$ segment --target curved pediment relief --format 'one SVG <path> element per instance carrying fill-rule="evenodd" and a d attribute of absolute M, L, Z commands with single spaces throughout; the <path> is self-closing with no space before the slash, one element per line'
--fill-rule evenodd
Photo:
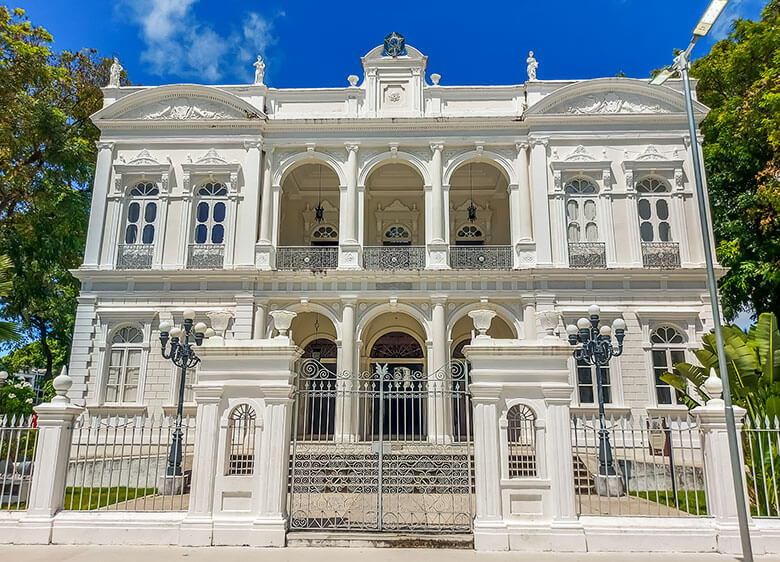
<path fill-rule="evenodd" d="M 97 124 L 137 122 L 190 122 L 194 124 L 203 122 L 224 121 L 247 121 L 265 118 L 262 112 L 245 101 L 229 93 L 214 87 L 194 85 L 171 85 L 144 89 L 125 96 L 93 115 L 93 121 Z"/>
<path fill-rule="evenodd" d="M 642 80 L 623 78 L 601 78 L 573 83 L 551 93 L 528 109 L 526 116 L 555 116 L 559 115 L 574 116 L 591 115 L 595 116 L 624 115 L 673 114 L 685 113 L 683 93 L 666 86 L 652 86 Z M 707 113 L 707 107 L 698 102 L 694 102 L 694 108 L 697 113 Z"/>

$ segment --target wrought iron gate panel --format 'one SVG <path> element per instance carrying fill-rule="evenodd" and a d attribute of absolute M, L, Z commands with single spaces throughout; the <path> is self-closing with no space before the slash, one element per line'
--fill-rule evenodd
<path fill-rule="evenodd" d="M 307 359 L 299 363 L 292 440 L 289 494 L 290 528 L 294 530 L 345 530 L 439 532 L 467 532 L 471 530 L 474 510 L 473 458 L 470 396 L 468 392 L 468 370 L 465 361 L 457 361 L 431 375 L 414 368 L 414 360 L 374 365 L 371 372 L 336 374 L 315 360 Z"/>

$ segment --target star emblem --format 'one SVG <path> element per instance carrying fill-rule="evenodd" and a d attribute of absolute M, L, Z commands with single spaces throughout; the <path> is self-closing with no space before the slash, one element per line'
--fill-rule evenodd
<path fill-rule="evenodd" d="M 392 32 L 385 37 L 384 43 L 383 56 L 389 56 L 394 58 L 398 56 L 402 56 L 406 55 L 405 40 L 403 36 L 396 32 Z"/>

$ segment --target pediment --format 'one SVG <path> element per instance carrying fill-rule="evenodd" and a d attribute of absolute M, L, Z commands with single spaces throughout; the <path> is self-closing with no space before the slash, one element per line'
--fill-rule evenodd
<path fill-rule="evenodd" d="M 619 114 L 672 113 L 676 109 L 670 105 L 649 97 L 631 93 L 614 91 L 586 95 L 567 100 L 552 107 L 547 113 L 580 115 L 595 114 Z"/>

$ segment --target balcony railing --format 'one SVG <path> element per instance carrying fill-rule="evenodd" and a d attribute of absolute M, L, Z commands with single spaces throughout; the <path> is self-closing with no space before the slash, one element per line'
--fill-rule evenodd
<path fill-rule="evenodd" d="M 222 269 L 224 262 L 224 244 L 190 244 L 189 251 L 187 269 Z"/>
<path fill-rule="evenodd" d="M 117 269 L 151 269 L 154 248 L 154 244 L 123 244 L 118 247 Z"/>
<path fill-rule="evenodd" d="M 648 268 L 669 269 L 675 269 L 681 266 L 679 247 L 679 243 L 675 242 L 642 242 L 642 247 L 643 265 Z"/>
<path fill-rule="evenodd" d="M 381 247 L 364 247 L 363 252 L 363 265 L 365 269 L 376 270 L 413 270 L 425 268 L 425 246 L 383 246 Z"/>
<path fill-rule="evenodd" d="M 568 242 L 569 266 L 572 268 L 606 268 L 606 250 L 605 243 L 601 242 Z"/>
<path fill-rule="evenodd" d="M 316 271 L 337 268 L 338 264 L 338 247 L 334 246 L 320 247 L 300 246 L 302 247 L 285 246 L 287 247 L 278 247 L 276 255 L 276 268 L 280 270 L 312 270 Z"/>
<path fill-rule="evenodd" d="M 513 265 L 511 246 L 450 246 L 449 253 L 450 267 L 453 269 L 478 269 L 499 270 L 512 269 Z"/>

